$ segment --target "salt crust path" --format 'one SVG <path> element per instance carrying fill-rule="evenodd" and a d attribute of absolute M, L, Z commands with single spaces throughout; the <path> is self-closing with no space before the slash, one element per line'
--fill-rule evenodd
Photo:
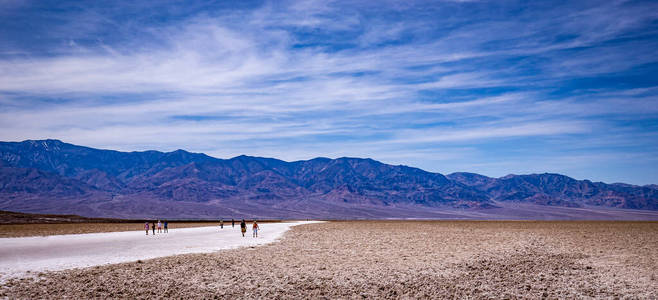
<path fill-rule="evenodd" d="M 242 238 L 238 224 L 232 229 L 230 223 L 222 229 L 218 226 L 174 229 L 170 229 L 168 234 L 162 233 L 152 236 L 152 230 L 147 237 L 144 230 L 140 231 L 61 235 L 38 237 L 0 238 L 0 282 L 13 277 L 21 277 L 36 272 L 60 270 L 126 262 L 181 254 L 196 253 L 207 253 L 219 250 L 270 243 L 281 237 L 291 226 L 315 222 L 305 222 L 266 223 L 260 224 L 259 237 L 253 238 L 249 222 L 246 237 Z"/>

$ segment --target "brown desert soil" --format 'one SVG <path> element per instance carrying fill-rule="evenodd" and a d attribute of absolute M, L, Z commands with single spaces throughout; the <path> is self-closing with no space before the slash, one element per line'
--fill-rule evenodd
<path fill-rule="evenodd" d="M 107 218 L 89 218 L 76 215 L 39 214 L 34 214 L 17 212 L 5 211 L 0 210 L 0 224 L 24 224 L 47 223 L 87 223 L 91 222 L 106 223 L 130 223 L 132 220 L 127 220 Z"/>
<path fill-rule="evenodd" d="M 0 297 L 25 298 L 201 298 L 239 299 L 272 298 L 286 299 L 309 298 L 467 298 L 490 299 L 513 298 L 654 298 L 658 297 L 658 222 L 625 222 L 443 221 L 413 222 L 362 221 L 358 222 L 333 222 L 295 226 L 278 242 L 259 247 L 235 249 L 208 254 L 182 255 L 136 262 L 38 274 L 35 278 L 13 279 L 0 286 Z"/>
<path fill-rule="evenodd" d="M 50 224 L 0 224 L 0 238 L 15 237 L 40 236 L 68 234 L 78 234 L 89 233 L 110 232 L 129 231 L 144 230 L 144 222 L 138 223 L 72 223 Z M 210 226 L 219 226 L 219 222 L 169 222 L 168 229 Z M 227 226 L 225 221 L 224 226 Z M 227 224 L 230 226 L 230 222 Z"/>

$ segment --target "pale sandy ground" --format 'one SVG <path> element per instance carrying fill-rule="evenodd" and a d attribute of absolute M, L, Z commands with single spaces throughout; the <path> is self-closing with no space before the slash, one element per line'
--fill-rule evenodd
<path fill-rule="evenodd" d="M 537 299 L 628 298 L 655 299 L 658 295 L 658 222 L 532 222 L 423 221 L 412 222 L 390 221 L 332 222 L 294 226 L 277 242 L 257 247 L 246 247 L 204 254 L 177 255 L 150 260 L 46 273 L 34 278 L 9 280 L 0 287 L 0 298 L 125 298 L 306 299 L 416 298 L 431 299 Z"/>
<path fill-rule="evenodd" d="M 239 227 L 224 226 L 222 230 L 218 226 L 189 228 L 169 229 L 168 233 L 160 233 L 153 235 L 151 230 L 147 236 L 144 231 L 134 231 L 44 236 L 40 237 L 0 238 L 0 282 L 12 277 L 24 276 L 30 273 L 77 268 L 147 259 L 189 253 L 206 253 L 219 250 L 239 247 L 260 245 L 274 241 L 292 226 L 304 223 L 270 223 L 260 224 L 261 228 L 258 239 L 251 236 L 250 223 L 247 237 L 242 237 Z"/>

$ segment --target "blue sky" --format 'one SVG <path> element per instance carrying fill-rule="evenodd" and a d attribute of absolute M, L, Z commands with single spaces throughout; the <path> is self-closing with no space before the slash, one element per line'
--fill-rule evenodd
<path fill-rule="evenodd" d="M 54 138 L 81 145 L 121 150 L 174 150 L 179 148 L 225 158 L 243 154 L 293 160 L 317 157 L 368 157 L 392 164 L 403 164 L 443 173 L 466 171 L 497 177 L 511 174 L 558 172 L 579 179 L 640 184 L 658 183 L 658 5 L 656 1 L 222 1 L 40 1 L 0 0 L 0 141 Z"/>

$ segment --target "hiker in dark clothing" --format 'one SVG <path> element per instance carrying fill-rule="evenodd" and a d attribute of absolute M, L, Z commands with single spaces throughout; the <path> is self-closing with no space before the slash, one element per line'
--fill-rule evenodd
<path fill-rule="evenodd" d="M 153 235 L 155 235 L 156 225 L 155 221 L 153 222 L 152 223 L 152 229 Z"/>
<path fill-rule="evenodd" d="M 168 223 L 165 219 L 164 224 L 164 232 L 167 233 L 168 233 Z"/>
<path fill-rule="evenodd" d="M 220 229 L 223 229 L 223 219 L 220 219 Z"/>
<path fill-rule="evenodd" d="M 233 229 L 235 225 L 235 221 L 233 218 L 232 220 L 232 227 Z"/>
<path fill-rule="evenodd" d="M 240 224 L 242 235 L 244 238 L 246 231 L 246 223 L 244 219 L 243 218 Z"/>

